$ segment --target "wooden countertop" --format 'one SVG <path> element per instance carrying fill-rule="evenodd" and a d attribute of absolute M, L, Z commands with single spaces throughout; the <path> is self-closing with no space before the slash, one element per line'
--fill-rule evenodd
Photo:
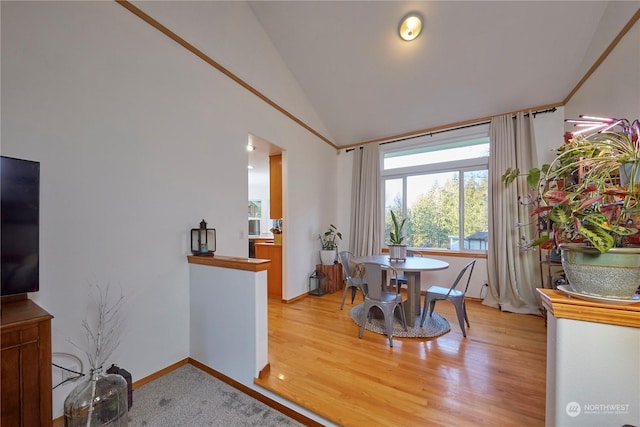
<path fill-rule="evenodd" d="M 273 246 L 282 247 L 282 245 L 276 245 L 275 243 L 271 242 L 270 243 L 264 242 L 260 243 L 256 242 L 255 245 L 258 246 Z"/>
<path fill-rule="evenodd" d="M 621 326 L 626 326 L 640 328 L 640 303 L 622 305 L 607 303 L 587 301 L 568 296 L 561 291 L 550 289 L 544 289 L 538 288 L 537 291 L 540 294 L 544 307 L 557 318 L 561 318 L 607 324 Z"/>
<path fill-rule="evenodd" d="M 8 325 L 15 326 L 34 319 L 45 320 L 53 318 L 53 316 L 43 309 L 30 299 L 26 298 L 20 300 L 6 302 L 2 301 L 1 319 L 0 323 L 3 327 Z"/>
<path fill-rule="evenodd" d="M 230 257 L 218 255 L 210 256 L 200 256 L 188 255 L 187 258 L 189 263 L 240 270 L 251 271 L 257 272 L 267 270 L 271 264 L 270 260 L 251 258 Z"/>

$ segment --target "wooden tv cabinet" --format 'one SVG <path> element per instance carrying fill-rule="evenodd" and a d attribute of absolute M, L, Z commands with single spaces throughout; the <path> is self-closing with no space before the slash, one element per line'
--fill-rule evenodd
<path fill-rule="evenodd" d="M 51 322 L 52 316 L 24 295 L 24 298 L 3 297 L 1 304 L 0 327 L 0 340 L 1 358 L 0 362 L 1 394 L 0 425 L 7 427 L 52 426 L 52 380 L 51 357 Z"/>

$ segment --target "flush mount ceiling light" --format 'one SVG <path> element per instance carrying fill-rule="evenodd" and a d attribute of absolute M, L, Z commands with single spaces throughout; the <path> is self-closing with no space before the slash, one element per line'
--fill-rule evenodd
<path fill-rule="evenodd" d="M 399 34 L 402 39 L 406 41 L 411 41 L 418 37 L 421 32 L 423 23 L 422 17 L 419 13 L 415 12 L 411 12 L 402 18 L 399 28 Z"/>
<path fill-rule="evenodd" d="M 249 144 L 246 147 L 247 151 L 254 151 L 255 149 L 255 147 L 253 145 Z"/>

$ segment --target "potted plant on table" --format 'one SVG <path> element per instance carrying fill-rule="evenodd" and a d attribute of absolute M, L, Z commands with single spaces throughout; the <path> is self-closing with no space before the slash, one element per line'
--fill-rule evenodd
<path fill-rule="evenodd" d="M 272 228 L 270 230 L 273 235 L 274 239 L 274 244 L 277 245 L 282 245 L 282 236 L 283 232 L 282 225 L 282 220 L 278 220 L 277 222 L 276 220 L 276 225 Z"/>
<path fill-rule="evenodd" d="M 337 239 L 342 239 L 342 234 L 337 230 L 336 225 L 330 224 L 327 230 L 322 234 L 318 235 L 319 239 L 321 242 L 322 248 L 320 252 L 321 263 L 324 265 L 331 265 L 335 263 L 337 258 Z"/>
<path fill-rule="evenodd" d="M 569 121 L 591 125 L 594 132 L 599 125 L 602 130 L 585 137 L 578 132 L 566 134 L 564 144 L 557 149 L 557 155 L 551 163 L 523 174 L 517 169 L 509 169 L 502 175 L 502 181 L 508 186 L 519 176 L 526 176 L 527 185 L 531 191 L 524 202 L 533 208 L 531 214 L 544 226 L 540 235 L 533 239 L 523 237 L 523 248 L 539 246 L 545 249 L 560 249 L 564 271 L 573 291 L 598 297 L 630 299 L 640 285 L 640 235 L 636 226 L 640 218 L 640 180 L 634 174 L 622 172 L 627 167 L 635 172 L 640 168 L 640 143 L 638 139 L 640 125 L 637 120 L 632 123 L 625 119 L 603 119 L 581 116 L 581 120 Z M 621 182 L 622 174 L 626 179 Z"/>
<path fill-rule="evenodd" d="M 406 218 L 399 219 L 396 215 L 393 210 L 390 210 L 391 217 L 393 225 L 391 232 L 390 230 L 389 239 L 390 243 L 388 245 L 390 256 L 390 260 L 406 260 L 407 245 L 403 244 L 404 239 L 406 236 L 402 234 L 404 226 L 406 222 Z"/>

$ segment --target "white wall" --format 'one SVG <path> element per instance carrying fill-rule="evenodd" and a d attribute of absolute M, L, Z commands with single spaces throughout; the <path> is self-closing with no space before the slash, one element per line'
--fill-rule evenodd
<path fill-rule="evenodd" d="M 348 152 L 344 149 L 339 151 L 337 156 L 338 168 L 337 176 L 338 180 L 337 202 L 338 220 L 334 223 L 338 229 L 342 234 L 343 238 L 339 245 L 339 250 L 349 250 L 350 232 L 351 193 L 352 191 L 352 173 L 353 151 Z"/>
<path fill-rule="evenodd" d="M 563 122 L 564 118 L 576 118 L 581 114 L 608 117 L 626 118 L 632 121 L 640 117 L 640 23 L 636 22 L 603 62 L 573 96 L 566 105 L 553 114 L 545 114 L 537 116 L 535 129 L 539 164 L 548 163 L 553 159 L 556 148 L 562 144 L 564 131 L 572 129 L 571 125 Z M 638 9 L 638 2 L 609 2 L 591 43 L 586 53 L 579 74 L 575 78 L 576 85 L 594 64 L 622 29 L 615 23 L 628 21 Z"/>
<path fill-rule="evenodd" d="M 576 75 L 574 84 L 576 84 L 587 74 L 588 70 L 592 67 L 622 30 L 621 25 L 627 23 L 636 12 L 640 6 L 640 2 L 636 1 L 609 1 L 599 24 L 595 31 L 590 44 L 585 54 L 579 71 Z M 630 51 L 623 48 L 619 43 L 615 49 L 619 55 L 624 49 L 628 55 L 622 62 L 625 67 L 634 65 L 629 61 L 638 58 L 639 50 Z M 619 86 L 623 85 L 629 82 L 617 81 L 617 78 L 610 83 Z M 639 29 L 636 22 L 635 30 Z M 593 83 L 593 76 L 589 79 Z"/>
<path fill-rule="evenodd" d="M 267 270 L 256 272 L 202 265 L 190 264 L 190 357 L 219 372 L 253 389 L 253 381 L 268 364 Z M 225 327 L 233 324 L 235 328 Z"/>
<path fill-rule="evenodd" d="M 534 130 L 538 163 L 538 167 L 542 165 L 551 163 L 556 154 L 556 148 L 564 143 L 563 135 L 564 133 L 564 107 L 558 107 L 555 112 L 536 115 L 534 122 Z"/>
<path fill-rule="evenodd" d="M 204 217 L 217 231 L 217 254 L 247 256 L 247 136 L 252 132 L 286 149 L 285 218 L 288 226 L 284 298 L 291 298 L 306 291 L 308 274 L 317 258 L 317 232 L 335 218 L 336 151 L 114 2 L 1 2 L 2 77 L 2 154 L 41 161 L 41 291 L 29 296 L 56 317 L 53 321 L 53 351 L 82 355 L 67 340 L 82 341 L 81 324 L 90 284 L 112 285 L 123 292 L 127 301 L 127 322 L 120 346 L 110 361 L 132 372 L 135 381 L 189 356 L 188 231 Z M 244 2 L 195 2 L 183 4 L 175 19 L 197 17 L 207 27 L 194 25 L 214 58 L 217 52 L 234 71 L 251 63 L 247 76 L 278 96 L 288 110 L 304 112 L 307 123 L 322 131 L 311 110 Z M 54 389 L 54 417 L 62 415 L 62 403 L 72 384 Z M 146 2 L 143 6 L 156 9 L 176 7 L 174 3 Z"/>
<path fill-rule="evenodd" d="M 581 114 L 605 117 L 627 118 L 631 121 L 640 118 L 640 22 L 636 22 L 605 60 L 571 99 L 565 107 L 566 118 L 576 118 Z M 629 6 L 628 2 L 612 2 L 612 6 L 620 7 Z M 594 42 L 591 49 L 594 50 L 601 45 Z M 637 2 L 629 2 L 635 4 L 635 10 L 638 6 Z"/>

